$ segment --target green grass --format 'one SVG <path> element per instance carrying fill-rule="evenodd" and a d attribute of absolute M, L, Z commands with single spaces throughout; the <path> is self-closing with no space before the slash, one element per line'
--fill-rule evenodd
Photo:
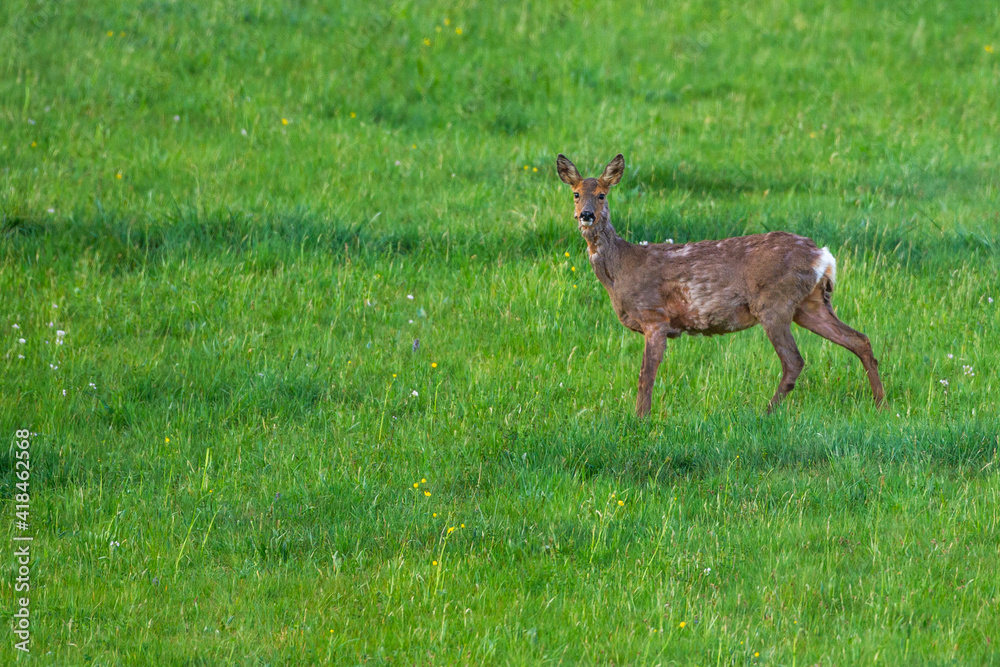
<path fill-rule="evenodd" d="M 0 657 L 44 664 L 597 663 L 800 665 L 1000 664 L 999 388 L 1000 12 L 994 2 L 916 3 L 891 10 L 876 2 L 660 3 L 317 3 L 47 2 L 12 0 L 0 4 L 0 407 L 2 433 L 31 428 L 32 654 L 19 656 L 8 633 Z M 613 221 L 626 239 L 682 242 L 782 229 L 810 236 L 838 257 L 837 313 L 873 339 L 890 406 L 878 413 L 858 359 L 802 329 L 795 332 L 807 364 L 796 389 L 775 416 L 762 415 L 781 370 L 760 328 L 732 336 L 672 340 L 654 392 L 652 418 L 632 417 L 642 340 L 619 325 L 589 265 L 553 160 L 563 151 L 591 176 L 620 150 L 627 175 L 610 196 Z M 13 543 L 14 449 L 1 450 L 4 543 Z M 3 614 L 13 615 L 16 562 L 4 551 Z"/>

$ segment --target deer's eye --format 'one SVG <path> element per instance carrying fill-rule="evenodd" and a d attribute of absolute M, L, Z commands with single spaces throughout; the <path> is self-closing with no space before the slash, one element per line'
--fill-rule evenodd
<path fill-rule="evenodd" d="M 603 194 L 599 194 L 598 197 L 600 200 L 604 200 L 605 199 L 605 195 Z"/>
<path fill-rule="evenodd" d="M 574 192 L 574 198 L 577 199 L 581 196 L 580 195 L 578 192 Z"/>

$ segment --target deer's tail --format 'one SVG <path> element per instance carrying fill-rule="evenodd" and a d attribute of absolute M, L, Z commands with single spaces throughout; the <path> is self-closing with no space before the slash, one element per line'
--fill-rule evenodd
<path fill-rule="evenodd" d="M 836 261 L 827 247 L 823 247 L 813 266 L 817 279 L 817 283 L 822 287 L 824 300 L 829 303 L 836 279 Z"/>

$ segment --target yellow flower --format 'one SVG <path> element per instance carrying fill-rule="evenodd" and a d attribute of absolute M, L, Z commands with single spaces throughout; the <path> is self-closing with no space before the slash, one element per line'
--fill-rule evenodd
<path fill-rule="evenodd" d="M 430 497 L 432 495 L 430 491 L 425 490 L 424 493 L 424 494 L 426 497 Z"/>
<path fill-rule="evenodd" d="M 456 28 L 455 33 L 458 35 L 462 35 L 462 31 L 463 32 L 461 27 L 457 27 L 459 28 Z"/>
<path fill-rule="evenodd" d="M 429 46 L 431 45 L 431 41 L 429 38 L 425 38 L 423 41 L 423 42 L 425 46 Z"/>
<path fill-rule="evenodd" d="M 991 45 L 985 45 L 984 50 L 988 53 L 993 53 L 995 48 Z"/>
<path fill-rule="evenodd" d="M 450 535 L 455 529 L 455 527 L 453 526 L 448 528 L 447 533 L 448 534 Z"/>
<path fill-rule="evenodd" d="M 396 374 L 392 374 L 393 379 L 394 378 L 398 376 Z"/>
<path fill-rule="evenodd" d="M 573 267 L 571 267 L 571 271 L 575 272 L 576 271 L 575 266 Z"/>
<path fill-rule="evenodd" d="M 412 149 L 416 149 L 417 147 L 416 143 L 412 144 Z"/>
<path fill-rule="evenodd" d="M 620 500 L 618 500 L 618 505 L 620 506 L 624 506 L 624 501 Z"/>
<path fill-rule="evenodd" d="M 110 37 L 114 35 L 114 32 L 111 30 L 110 29 L 107 33 L 107 37 L 108 35 Z"/>
<path fill-rule="evenodd" d="M 539 171 L 538 170 L 537 167 L 533 167 L 532 171 L 535 172 Z"/>
<path fill-rule="evenodd" d="M 440 33 L 441 31 L 442 30 L 440 26 L 436 26 L 435 28 L 435 32 Z"/>
<path fill-rule="evenodd" d="M 124 37 L 125 36 L 125 32 L 123 31 L 122 30 L 119 34 L 120 37 Z"/>
<path fill-rule="evenodd" d="M 568 251 L 564 253 L 565 258 L 570 256 L 570 253 Z"/>
<path fill-rule="evenodd" d="M 31 145 L 32 148 L 37 147 L 37 143 L 33 141 L 32 140 Z"/>
<path fill-rule="evenodd" d="M 350 111 L 350 118 L 356 118 L 356 113 L 352 111 L 351 113 Z"/>
<path fill-rule="evenodd" d="M 166 437 L 165 440 L 166 443 L 169 443 L 170 441 L 169 437 Z"/>
<path fill-rule="evenodd" d="M 432 362 L 431 365 L 432 368 L 436 368 L 437 367 L 437 363 L 436 362 Z"/>
<path fill-rule="evenodd" d="M 464 528 L 465 526 L 465 524 L 463 523 L 459 525 L 461 526 L 459 527 Z"/>
<path fill-rule="evenodd" d="M 420 481 L 420 483 L 424 484 L 426 483 L 426 479 L 424 478 L 423 477 Z"/>
<path fill-rule="evenodd" d="M 122 179 L 122 175 L 121 172 L 119 172 L 116 174 L 116 178 L 118 179 Z"/>
<path fill-rule="evenodd" d="M 683 628 L 686 626 L 686 622 L 682 621 L 679 625 L 679 628 Z"/>
<path fill-rule="evenodd" d="M 754 655 L 754 657 L 759 657 L 759 652 L 755 652 Z"/>
<path fill-rule="evenodd" d="M 432 513 L 432 517 L 435 518 L 437 517 L 437 513 Z"/>
<path fill-rule="evenodd" d="M 281 121 L 282 125 L 288 125 L 288 121 L 289 122 L 286 118 L 282 118 Z"/>
<path fill-rule="evenodd" d="M 438 565 L 438 561 L 434 560 L 433 559 L 432 564 L 433 566 L 437 566 Z"/>
<path fill-rule="evenodd" d="M 526 171 L 530 168 L 529 167 L 528 165 L 524 165 L 523 169 Z"/>
<path fill-rule="evenodd" d="M 811 132 L 809 136 L 811 137 L 809 138 L 816 138 L 817 135 L 816 132 Z"/>
<path fill-rule="evenodd" d="M 448 26 L 452 23 L 451 22 L 449 18 L 445 18 L 444 21 L 444 25 L 446 26 Z"/>
<path fill-rule="evenodd" d="M 577 285 L 575 284 L 574 283 L 573 288 L 577 288 Z"/>

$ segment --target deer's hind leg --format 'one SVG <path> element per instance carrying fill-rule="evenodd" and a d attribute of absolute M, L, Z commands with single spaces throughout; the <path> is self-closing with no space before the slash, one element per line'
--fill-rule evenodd
<path fill-rule="evenodd" d="M 780 320 L 762 321 L 762 325 L 780 360 L 782 368 L 782 376 L 777 389 L 767 408 L 768 413 L 772 412 L 795 386 L 796 381 L 804 366 L 804 361 L 798 349 L 790 328 L 790 322 L 782 319 Z"/>
<path fill-rule="evenodd" d="M 868 337 L 845 324 L 836 317 L 830 303 L 831 286 L 825 285 L 826 281 L 822 281 L 795 312 L 794 321 L 799 325 L 854 353 L 860 360 L 868 375 L 876 406 L 884 407 L 885 392 L 877 368 L 878 364 L 876 360 Z"/>

